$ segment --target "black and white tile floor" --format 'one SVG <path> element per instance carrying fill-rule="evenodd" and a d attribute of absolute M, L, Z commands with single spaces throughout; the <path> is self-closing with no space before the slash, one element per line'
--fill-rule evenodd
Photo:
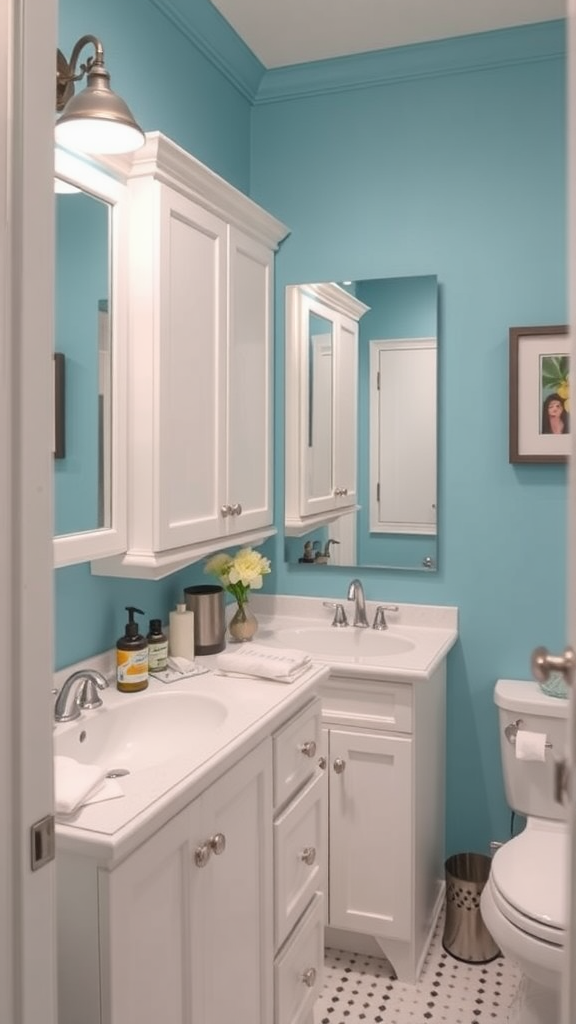
<path fill-rule="evenodd" d="M 510 1007 L 517 992 L 520 976 L 516 967 L 503 957 L 482 965 L 472 965 L 458 961 L 445 951 L 442 945 L 443 923 L 440 919 L 418 984 L 414 986 L 394 980 L 391 966 L 386 959 L 326 949 L 324 988 L 317 1001 L 314 1011 L 314 1024 L 495 1024 L 507 1024 Z"/>

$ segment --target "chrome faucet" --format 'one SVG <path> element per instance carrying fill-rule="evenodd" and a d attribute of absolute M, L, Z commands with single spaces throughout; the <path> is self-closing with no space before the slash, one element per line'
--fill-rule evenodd
<path fill-rule="evenodd" d="M 366 628 L 369 626 L 366 615 L 365 598 L 362 584 L 360 580 L 356 578 L 351 581 L 348 590 L 347 599 L 355 602 L 354 617 L 353 625 L 362 628 Z"/>
<path fill-rule="evenodd" d="M 98 690 L 103 690 L 108 686 L 108 682 L 100 671 L 90 669 L 75 671 L 67 678 L 57 696 L 54 709 L 54 717 L 56 722 L 67 722 L 77 719 L 80 715 L 82 709 L 88 710 L 96 708 L 102 705 L 102 700 L 98 694 Z"/>

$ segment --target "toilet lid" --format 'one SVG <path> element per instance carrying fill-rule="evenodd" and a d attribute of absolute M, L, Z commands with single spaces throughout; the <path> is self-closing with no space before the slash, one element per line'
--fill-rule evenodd
<path fill-rule="evenodd" d="M 491 869 L 492 880 L 502 897 L 522 916 L 544 925 L 548 929 L 566 930 L 567 922 L 567 898 L 568 836 L 565 830 L 528 829 L 497 850 L 494 856 Z"/>

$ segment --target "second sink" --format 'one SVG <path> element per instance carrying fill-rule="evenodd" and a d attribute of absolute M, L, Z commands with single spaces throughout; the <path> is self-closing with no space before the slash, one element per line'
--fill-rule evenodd
<path fill-rule="evenodd" d="M 370 629 L 362 629 L 351 627 L 344 629 L 328 627 L 308 627 L 280 630 L 275 634 L 274 640 L 281 646 L 294 647 L 327 660 L 345 657 L 360 658 L 371 658 L 406 653 L 414 649 L 415 645 L 413 641 L 405 637 L 386 631 L 381 632 Z"/>

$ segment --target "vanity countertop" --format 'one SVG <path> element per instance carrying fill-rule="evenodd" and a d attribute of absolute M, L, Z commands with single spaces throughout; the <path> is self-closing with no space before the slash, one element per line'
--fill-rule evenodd
<path fill-rule="evenodd" d="M 99 862 L 110 864 L 122 858 L 181 810 L 247 752 L 267 737 L 315 696 L 329 676 L 425 684 L 448 654 L 458 638 L 457 608 L 452 607 L 406 604 L 386 613 L 389 628 L 383 632 L 349 626 L 341 630 L 331 626 L 336 599 L 252 595 L 251 606 L 258 619 L 257 644 L 296 648 L 299 639 L 320 644 L 322 654 L 313 653 L 310 669 L 299 681 L 288 684 L 257 679 L 218 675 L 215 656 L 196 659 L 207 672 L 168 685 L 151 678 L 148 690 L 134 694 L 122 694 L 114 686 L 103 692 L 104 707 L 81 714 L 87 732 L 93 719 L 117 708 L 136 706 L 130 702 L 146 701 L 148 695 L 196 694 L 200 701 L 215 700 L 226 708 L 225 720 L 217 728 L 195 729 L 193 742 L 181 744 L 174 756 L 137 769 L 120 780 L 123 797 L 85 805 L 73 818 L 57 819 L 57 849 L 99 858 Z M 90 667 L 102 669 L 110 678 L 112 652 L 90 661 Z M 366 601 L 367 616 L 370 623 L 380 602 Z M 59 736 L 69 729 L 78 729 L 78 721 L 54 727 Z M 55 685 L 61 685 L 74 666 L 56 674 Z M 345 600 L 341 602 L 352 620 L 352 605 Z M 374 648 L 382 641 L 384 654 L 374 655 Z"/>
<path fill-rule="evenodd" d="M 320 653 L 311 653 L 317 662 L 329 666 L 331 675 L 402 682 L 427 681 L 458 640 L 458 608 L 449 606 L 398 604 L 396 611 L 386 611 L 387 630 L 381 633 L 371 629 L 358 629 L 352 625 L 342 628 L 332 626 L 335 603 L 342 604 L 351 623 L 353 619 L 353 605 L 345 599 L 258 595 L 251 597 L 250 604 L 259 622 L 256 642 L 273 646 L 297 646 L 299 636 L 314 632 L 316 644 L 322 633 L 326 634 L 326 648 Z M 366 601 L 367 620 L 372 623 L 378 606 L 396 602 Z M 358 653 L 342 652 L 348 641 L 353 648 L 358 641 Z M 373 654 L 379 637 L 383 642 L 383 654 Z M 362 648 L 362 640 L 371 641 L 368 653 Z M 386 651 L 388 640 L 391 646 L 398 640 L 397 650 Z"/>
<path fill-rule="evenodd" d="M 207 729 L 196 736 L 188 750 L 180 749 L 174 758 L 142 768 L 118 780 L 124 795 L 118 798 L 85 805 L 71 818 L 58 817 L 56 824 L 57 849 L 97 858 L 102 863 L 111 864 L 124 857 L 194 799 L 242 756 L 275 731 L 279 725 L 306 704 L 316 695 L 319 685 L 328 674 L 328 668 L 314 663 L 308 672 L 297 681 L 289 684 L 258 679 L 219 675 L 214 672 L 215 656 L 196 659 L 211 671 L 167 685 L 151 678 L 147 690 L 132 694 L 121 693 L 113 686 L 103 692 L 104 707 L 82 713 L 81 720 L 88 733 L 92 719 L 129 703 L 146 701 L 150 695 L 161 695 L 162 700 L 170 700 L 170 694 L 187 693 L 218 700 L 227 707 L 227 720 L 216 730 Z M 78 728 L 80 720 L 55 726 L 55 735 Z M 89 666 L 107 668 L 97 664 L 98 659 L 91 659 Z M 69 670 L 58 674 L 66 677 Z"/>

